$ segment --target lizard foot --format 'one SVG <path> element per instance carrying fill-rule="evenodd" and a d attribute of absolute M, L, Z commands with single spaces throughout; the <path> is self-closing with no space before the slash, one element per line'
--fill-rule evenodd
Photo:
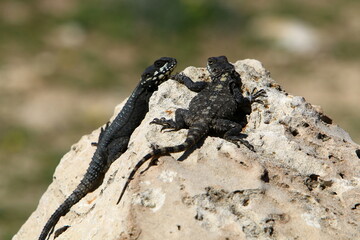
<path fill-rule="evenodd" d="M 255 152 L 255 149 L 247 140 L 241 139 L 235 144 L 239 147 L 240 147 L 239 142 L 243 145 L 247 147 L 250 151 Z"/>
<path fill-rule="evenodd" d="M 168 131 L 175 131 L 176 129 L 176 124 L 172 119 L 168 120 L 163 117 L 159 119 L 158 118 L 154 118 L 150 123 L 151 124 L 155 124 L 160 125 L 162 126 L 161 131 L 168 129 L 171 129 Z"/>
<path fill-rule="evenodd" d="M 233 143 L 238 147 L 240 147 L 240 143 L 241 144 L 245 146 L 251 151 L 255 152 L 255 148 L 246 140 L 245 140 L 243 135 L 239 136 L 235 136 L 227 137 L 226 140 Z"/>
<path fill-rule="evenodd" d="M 251 92 L 252 93 L 248 93 L 250 102 L 252 103 L 256 102 L 262 104 L 263 104 L 265 103 L 261 100 L 257 98 L 261 97 L 265 97 L 267 96 L 265 91 L 266 90 L 262 89 L 258 91 L 257 90 L 255 87 Z"/>
<path fill-rule="evenodd" d="M 184 78 L 186 78 L 186 75 L 182 73 L 177 73 L 173 75 L 172 74 L 170 78 L 178 82 L 183 84 L 184 82 Z"/>

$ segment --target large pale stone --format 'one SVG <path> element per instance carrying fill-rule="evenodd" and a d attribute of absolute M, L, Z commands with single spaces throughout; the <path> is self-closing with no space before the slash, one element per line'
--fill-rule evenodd
<path fill-rule="evenodd" d="M 60 239 L 188 239 L 360 239 L 360 151 L 356 152 L 360 147 L 352 141 L 349 135 L 316 107 L 306 102 L 304 98 L 288 95 L 269 75 L 260 62 L 252 59 L 235 62 L 237 70 L 242 76 L 244 92 L 257 88 L 264 88 L 268 94 L 264 105 L 254 104 L 252 113 L 248 118 L 249 123 L 243 131 L 248 135 L 248 141 L 255 146 L 256 152 L 252 152 L 243 146 L 238 147 L 220 138 L 208 137 L 201 146 L 189 153 L 179 153 L 159 158 L 159 163 L 140 176 L 135 177 L 120 204 L 116 205 L 119 194 L 129 173 L 136 162 L 151 150 L 151 144 L 166 146 L 178 144 L 184 141 L 187 131 L 160 133 L 160 126 L 147 124 L 155 117 L 174 117 L 175 108 L 185 108 L 195 94 L 182 85 L 170 80 L 161 85 L 150 101 L 150 110 L 143 122 L 132 135 L 128 150 L 110 168 L 101 187 L 89 194 L 73 207 L 69 213 L 58 222 L 56 229 L 70 224 L 70 227 L 56 239 Z M 86 170 L 95 149 L 90 143 L 96 141 L 100 129 L 80 139 L 62 159 L 54 174 L 54 180 L 41 199 L 37 208 L 13 239 L 37 239 L 45 223 L 53 212 L 76 187 Z M 206 80 L 208 75 L 206 69 L 190 67 L 183 71 L 196 80 Z M 122 108 L 120 104 L 115 113 Z"/>

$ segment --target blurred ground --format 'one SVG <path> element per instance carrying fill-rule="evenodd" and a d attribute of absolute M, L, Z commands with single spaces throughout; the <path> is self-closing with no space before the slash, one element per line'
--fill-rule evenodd
<path fill-rule="evenodd" d="M 83 1 L 65 0 L 1 0 L 0 5 L 0 219 L 0 239 L 10 239 L 36 206 L 41 195 L 51 181 L 53 172 L 61 157 L 80 137 L 105 123 L 113 113 L 114 107 L 130 94 L 144 68 L 160 56 L 174 56 L 179 60 L 178 72 L 188 65 L 204 66 L 208 56 L 226 55 L 233 62 L 240 59 L 251 58 L 260 60 L 282 86 L 291 94 L 304 96 L 309 102 L 321 106 L 334 121 L 350 133 L 354 141 L 360 142 L 360 114 L 358 105 L 360 101 L 360 17 L 358 13 L 360 2 L 355 0 L 311 1 L 260 0 L 256 1 L 216 0 L 199 1 L 181 0 L 121 0 Z"/>

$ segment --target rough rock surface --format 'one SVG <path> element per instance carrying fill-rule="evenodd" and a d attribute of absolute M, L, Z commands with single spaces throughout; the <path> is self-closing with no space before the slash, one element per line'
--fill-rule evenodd
<path fill-rule="evenodd" d="M 155 117 L 173 117 L 176 108 L 186 107 L 195 94 L 182 85 L 172 81 L 165 82 L 151 98 L 150 111 L 139 128 L 133 133 L 128 150 L 110 168 L 101 187 L 77 203 L 66 216 L 61 218 L 56 226 L 56 230 L 66 225 L 72 225 L 56 239 L 140 239 L 208 239 L 360 239 L 360 146 L 354 143 L 348 134 L 338 126 L 318 108 L 306 102 L 304 98 L 292 96 L 283 91 L 257 60 L 244 60 L 234 63 L 242 78 L 244 90 L 264 88 L 268 95 L 265 105 L 254 104 L 252 113 L 248 119 L 249 123 L 243 131 L 248 135 L 248 141 L 254 145 L 256 152 L 252 152 L 243 146 L 238 147 L 220 138 L 208 137 L 202 145 L 186 156 L 180 153 L 160 158 L 159 163 L 140 176 L 135 177 L 120 204 L 116 205 L 119 194 L 130 171 L 137 161 L 151 150 L 151 144 L 166 146 L 181 143 L 185 138 L 187 130 L 161 133 L 160 126 L 147 124 Z M 100 129 L 80 139 L 62 159 L 55 172 L 53 182 L 40 200 L 38 207 L 13 239 L 36 239 L 45 223 L 56 208 L 75 188 L 85 172 L 95 148 L 90 143 L 96 140 Z M 183 71 L 194 79 L 207 79 L 207 71 L 202 68 L 189 67 Z"/>

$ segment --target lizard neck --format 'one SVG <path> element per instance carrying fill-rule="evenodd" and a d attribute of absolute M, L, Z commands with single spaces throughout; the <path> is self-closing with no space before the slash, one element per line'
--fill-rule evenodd
<path fill-rule="evenodd" d="M 148 103 L 150 98 L 152 94 L 155 90 L 151 89 L 149 90 L 138 84 L 128 99 L 121 111 L 112 122 L 109 127 L 106 133 L 102 139 L 99 143 L 99 145 L 106 146 L 115 138 L 122 136 L 130 136 L 137 126 L 138 127 L 148 111 Z"/>

